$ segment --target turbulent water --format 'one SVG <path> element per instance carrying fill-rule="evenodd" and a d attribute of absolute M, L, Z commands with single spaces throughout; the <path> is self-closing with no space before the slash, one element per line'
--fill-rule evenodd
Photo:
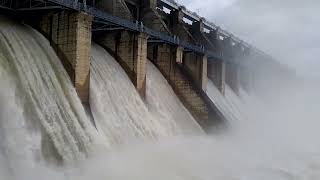
<path fill-rule="evenodd" d="M 226 85 L 225 96 L 221 94 L 221 93 L 211 80 L 208 78 L 207 88 L 206 93 L 213 103 L 214 102 L 217 107 L 220 111 L 226 118 L 228 121 L 232 121 L 232 122 L 244 120 L 243 114 L 242 113 L 238 108 L 240 104 L 235 105 L 234 102 L 232 102 L 233 99 L 237 99 L 239 98 L 235 95 L 234 95 L 232 90 Z M 230 98 L 225 98 L 228 97 L 229 97 L 232 96 L 230 102 Z"/>
<path fill-rule="evenodd" d="M 147 107 L 139 95 L 131 81 L 122 68 L 109 53 L 101 47 L 93 43 L 92 50 L 90 100 L 91 108 L 98 128 L 105 136 L 108 140 L 110 145 L 124 144 L 136 139 L 156 139 L 162 136 L 168 136 L 174 133 L 176 126 L 175 121 L 168 121 L 165 119 L 155 118 L 149 111 Z"/>
<path fill-rule="evenodd" d="M 175 136 L 181 134 L 190 134 L 200 131 L 196 123 L 179 101 L 165 80 L 152 64 L 148 64 L 147 95 L 146 103 L 142 101 L 126 74 L 109 54 L 96 44 L 92 47 L 92 68 L 90 101 L 97 128 L 97 131 L 87 117 L 67 74 L 47 41 L 39 33 L 28 27 L 0 17 L 0 180 L 22 180 L 26 179 L 39 180 L 45 179 L 52 180 L 87 180 L 92 179 L 129 180 L 219 180 L 316 180 L 320 178 L 320 144 L 317 140 L 320 134 L 318 128 L 320 124 L 318 120 L 320 99 L 318 86 L 294 88 L 283 90 L 287 96 L 276 96 L 267 102 L 263 102 L 253 94 L 249 94 L 240 89 L 238 96 L 227 86 L 223 97 L 210 81 L 207 93 L 224 115 L 228 117 L 233 133 L 226 133 L 219 136 L 192 135 Z M 110 148 L 96 150 L 98 144 L 107 143 Z M 147 139 L 152 141 L 136 141 L 136 139 Z M 58 163 L 62 161 L 75 163 Z"/>
<path fill-rule="evenodd" d="M 105 50 L 97 44 L 93 44 L 92 51 L 90 101 L 92 112 L 98 128 L 105 136 L 108 140 L 110 145 L 121 144 L 125 144 L 136 139 L 158 139 L 162 137 L 177 136 L 175 135 L 202 133 L 200 126 L 196 122 L 190 114 L 184 107 L 159 71 L 150 63 L 148 63 L 147 72 L 147 95 L 146 100 L 147 104 L 143 101 L 137 92 L 131 81 L 125 72 L 112 56 Z"/>
<path fill-rule="evenodd" d="M 199 134 L 203 133 L 202 129 L 178 98 L 169 84 L 158 69 L 149 61 L 147 68 L 147 98 L 146 98 L 148 106 L 150 110 L 155 116 L 168 121 L 168 124 L 173 124 L 169 122 L 174 122 L 177 124 L 171 128 L 175 131 L 179 130 L 181 131 L 176 133 L 181 133 L 187 135 L 192 135 Z"/>
<path fill-rule="evenodd" d="M 44 157 L 49 160 L 60 160 L 66 163 L 85 158 L 89 152 L 94 142 L 94 128 L 87 119 L 85 112 L 68 76 L 56 55 L 46 39 L 37 32 L 30 28 L 0 17 L 0 63 L 1 85 L 1 138 L 1 151 L 9 154 L 4 156 L 11 165 L 12 159 L 20 157 L 29 158 L 35 158 Z M 24 154 L 12 154 L 17 150 Z"/>

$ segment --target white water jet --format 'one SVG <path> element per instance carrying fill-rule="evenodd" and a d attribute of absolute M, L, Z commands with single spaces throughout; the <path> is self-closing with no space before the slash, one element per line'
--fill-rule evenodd
<path fill-rule="evenodd" d="M 163 122 L 163 120 L 156 118 L 151 114 L 129 78 L 125 72 L 112 56 L 105 50 L 96 44 L 92 44 L 92 51 L 91 75 L 90 96 L 90 103 L 92 112 L 99 132 L 104 134 L 107 139 L 110 146 L 115 145 L 126 144 L 139 139 L 145 139 L 154 140 L 160 137 L 170 136 L 174 133 L 172 127 L 175 127 L 174 122 Z"/>
<path fill-rule="evenodd" d="M 164 121 L 167 120 L 168 127 L 175 121 L 176 125 L 171 127 L 173 132 L 178 130 L 181 132 L 176 132 L 177 134 L 192 135 L 200 134 L 204 133 L 200 126 L 184 106 L 176 95 L 171 87 L 167 81 L 158 69 L 151 63 L 153 62 L 148 61 L 147 72 L 147 96 L 146 100 L 147 100 L 148 107 L 154 116 L 158 117 Z"/>
<path fill-rule="evenodd" d="M 21 107 L 19 97 L 17 97 L 15 83 L 3 73 L 3 63 L 0 67 L 0 84 L 3 86 L 0 89 L 0 161 L 0 180 L 22 180 L 27 179 L 38 180 L 42 179 L 57 180 L 64 180 L 65 178 L 63 173 L 47 167 L 46 163 L 41 160 L 41 133 L 33 131 L 28 124 L 28 120 L 24 117 L 23 107 Z"/>
<path fill-rule="evenodd" d="M 97 135 L 94 128 L 87 119 L 85 112 L 72 84 L 60 61 L 51 47 L 49 43 L 41 34 L 30 28 L 7 19 L 0 16 L 0 55 L 1 75 L 3 79 L 6 75 L 11 80 L 12 88 L 1 85 L 3 97 L 7 91 L 12 91 L 7 97 L 10 103 L 15 104 L 13 110 L 13 115 L 8 118 L 1 116 L 2 128 L 14 128 L 18 129 L 22 125 L 21 129 L 28 128 L 28 131 L 22 132 L 28 140 L 34 142 L 26 144 L 36 144 L 37 156 L 44 157 L 45 159 L 62 161 L 69 164 L 75 160 L 83 159 L 91 150 Z M 2 131 L 7 136 L 11 138 L 10 132 L 6 131 Z M 12 139 L 11 143 L 18 139 Z M 12 100 L 15 97 L 16 101 Z M 22 142 L 28 142 L 27 140 Z"/>
<path fill-rule="evenodd" d="M 245 120 L 245 117 L 242 111 L 238 109 L 240 104 L 234 104 L 233 100 L 237 100 L 238 98 L 234 93 L 228 86 L 226 83 L 225 87 L 225 95 L 223 95 L 209 78 L 208 79 L 207 88 L 206 92 L 208 96 L 211 100 L 217 107 L 219 110 L 230 123 L 237 123 L 237 122 Z M 227 97 L 231 96 L 231 100 Z"/>

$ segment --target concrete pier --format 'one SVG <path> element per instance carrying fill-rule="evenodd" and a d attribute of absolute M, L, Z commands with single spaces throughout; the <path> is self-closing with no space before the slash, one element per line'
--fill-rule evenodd
<path fill-rule="evenodd" d="M 224 96 L 225 93 L 226 75 L 226 62 L 221 59 L 211 57 L 208 61 L 208 77 L 214 84 Z M 213 51 L 219 53 L 217 54 L 222 54 L 223 52 L 223 41 L 220 40 L 219 33 L 218 34 L 219 29 L 214 30 L 216 31 L 212 31 L 209 33 L 200 33 L 206 38 L 202 38 L 202 42 L 206 43 L 209 48 Z"/>
<path fill-rule="evenodd" d="M 207 60 L 208 60 L 206 55 L 190 54 L 186 54 L 185 57 L 184 62 L 184 66 L 185 68 L 192 78 L 192 79 L 197 85 L 201 90 L 206 91 L 207 83 Z"/>
<path fill-rule="evenodd" d="M 208 78 L 210 78 L 214 84 L 219 90 L 223 95 L 225 92 L 226 74 L 226 63 L 220 60 L 212 60 L 208 62 Z"/>
<path fill-rule="evenodd" d="M 156 45 L 157 49 L 157 54 L 156 58 L 152 60 L 153 62 L 159 69 L 168 81 L 180 99 L 187 108 L 191 113 L 198 121 L 201 125 L 206 126 L 208 123 L 209 114 L 209 110 L 205 102 L 201 97 L 199 93 L 193 83 L 187 75 L 183 68 L 183 64 L 179 64 L 181 61 L 181 48 L 175 47 L 165 44 Z"/>
<path fill-rule="evenodd" d="M 235 64 L 231 63 L 227 63 L 226 66 L 226 82 L 235 93 L 238 93 L 239 89 L 239 69 Z"/>
<path fill-rule="evenodd" d="M 105 33 L 97 38 L 96 41 L 104 47 L 110 52 L 111 52 L 119 63 L 124 69 L 136 87 L 139 93 L 143 97 L 145 97 L 146 75 L 147 50 L 147 43 L 148 35 L 141 33 L 135 33 L 128 31 L 113 31 L 115 32 Z"/>
<path fill-rule="evenodd" d="M 64 66 L 69 74 L 71 79 L 75 86 L 77 92 L 80 98 L 83 103 L 88 103 L 89 99 L 90 70 L 91 44 L 91 29 L 92 17 L 86 13 L 80 12 L 62 11 L 62 12 L 47 14 L 42 17 L 39 25 L 41 30 L 48 38 L 50 42 L 56 51 Z"/>
<path fill-rule="evenodd" d="M 228 56 L 228 60 L 226 63 L 226 74 L 225 76 L 226 82 L 231 88 L 235 93 L 238 93 L 239 87 L 239 70 L 238 63 L 241 57 L 239 56 L 239 52 L 236 45 L 231 41 L 231 38 L 224 38 L 222 42 L 222 53 Z"/>
<path fill-rule="evenodd" d="M 127 73 L 136 87 L 141 97 L 145 97 L 146 84 L 146 80 L 147 46 L 148 35 L 141 33 L 119 29 L 117 30 L 113 30 L 107 31 L 99 35 L 95 40 L 103 46 L 113 54 L 117 60 Z M 97 4 L 97 7 L 110 13 L 117 16 L 130 20 L 137 18 L 139 18 L 140 14 L 139 11 L 130 9 L 124 0 L 114 0 L 110 1 L 104 0 Z"/>
<path fill-rule="evenodd" d="M 139 93 L 142 97 L 145 97 L 146 93 L 146 78 L 147 58 L 147 43 L 148 35 L 141 33 L 140 33 L 136 36 L 134 54 L 135 65 L 134 70 L 135 74 L 135 78 L 134 83 Z"/>
<path fill-rule="evenodd" d="M 151 42 L 148 45 L 148 58 L 152 60 L 155 65 L 159 68 L 162 73 L 170 83 L 175 92 L 183 103 L 195 118 L 203 127 L 207 127 L 218 118 L 212 104 L 207 100 L 204 92 L 206 91 L 207 83 L 208 58 L 206 54 L 202 54 L 186 51 L 181 47 L 170 45 L 163 42 Z M 150 10 L 156 7 L 147 7 L 150 9 L 143 12 L 148 12 L 147 16 L 150 17 L 152 13 L 153 21 L 147 20 L 143 22 L 146 26 L 168 34 L 174 35 L 184 41 L 192 43 L 200 43 L 199 39 L 201 28 L 201 24 L 187 25 L 183 20 L 184 15 L 182 6 L 180 8 L 171 12 L 169 17 L 166 13 L 159 14 L 155 9 Z M 198 34 L 193 32 L 198 31 Z"/>

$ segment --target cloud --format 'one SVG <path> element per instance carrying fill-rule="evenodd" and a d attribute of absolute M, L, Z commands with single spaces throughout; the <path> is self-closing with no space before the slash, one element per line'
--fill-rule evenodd
<path fill-rule="evenodd" d="M 201 11 L 202 15 L 206 17 L 234 34 L 272 55 L 281 61 L 298 70 L 298 72 L 315 77 L 320 77 L 320 71 L 317 70 L 320 66 L 320 44 L 320 35 L 319 31 L 320 25 L 319 11 L 320 1 L 316 0 L 306 0 L 302 1 L 298 0 L 249 0 L 227 1 L 225 6 L 220 6 L 218 1 L 185 0 L 186 5 L 193 8 L 201 7 L 207 9 Z M 211 7 L 221 7 L 220 11 Z M 220 0 L 222 3 L 226 0 Z"/>

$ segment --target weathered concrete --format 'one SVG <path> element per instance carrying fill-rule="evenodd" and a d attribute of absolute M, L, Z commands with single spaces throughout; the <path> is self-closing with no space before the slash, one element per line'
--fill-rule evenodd
<path fill-rule="evenodd" d="M 175 60 L 176 58 L 176 63 L 181 64 L 183 63 L 183 59 L 184 51 L 183 53 L 184 49 L 181 47 L 177 47 L 175 53 L 176 53 L 176 57 Z"/>
<path fill-rule="evenodd" d="M 100 34 L 95 40 L 103 46 L 116 57 L 116 59 L 124 69 L 136 87 L 139 94 L 143 97 L 145 97 L 146 83 L 146 73 L 147 51 L 147 41 L 148 37 L 145 33 L 140 33 L 123 30 L 119 30 L 115 31 L 111 31 Z M 97 7 L 106 11 L 116 16 L 124 18 L 129 20 L 133 20 L 140 17 L 140 11 L 139 6 L 133 9 L 137 9 L 134 11 L 128 7 L 128 5 L 125 0 L 103 0 L 97 4 Z"/>
<path fill-rule="evenodd" d="M 184 48 L 169 45 L 164 43 L 149 43 L 148 48 L 148 56 L 156 65 L 169 82 L 180 99 L 186 107 L 200 124 L 204 127 L 207 128 L 219 118 L 212 108 L 212 104 L 204 97 L 207 84 L 207 57 L 206 55 L 184 52 Z M 156 10 L 151 7 L 147 12 L 147 18 L 148 20 L 153 13 L 151 20 L 144 21 L 144 24 L 149 27 L 160 31 L 175 35 L 184 41 L 195 43 L 198 41 L 195 38 L 192 33 L 193 26 L 187 25 L 183 22 L 183 17 L 184 15 L 181 9 L 171 12 L 170 17 L 163 13 L 159 14 Z"/>
<path fill-rule="evenodd" d="M 218 89 L 219 89 L 222 94 L 225 94 L 225 90 L 226 72 L 226 66 L 225 62 L 224 62 L 220 60 L 213 60 L 208 62 L 208 78 L 210 78 Z"/>
<path fill-rule="evenodd" d="M 199 20 L 201 21 L 195 22 L 192 25 L 192 34 L 196 41 L 197 42 L 203 45 L 208 49 L 213 51 L 217 51 L 215 44 L 216 39 L 214 40 L 210 40 L 210 39 L 206 34 L 204 28 L 204 24 L 202 19 Z"/>
<path fill-rule="evenodd" d="M 213 58 L 208 61 L 208 78 L 212 80 L 215 85 L 220 91 L 223 94 L 225 94 L 225 90 L 226 72 L 226 63 L 220 59 L 217 59 Z M 219 32 L 218 28 L 216 31 L 212 31 L 209 33 L 201 33 L 201 37 L 202 35 L 203 37 L 201 41 L 211 50 L 220 54 L 223 52 L 223 42 L 219 39 L 218 30 Z M 202 25 L 197 25 L 199 26 L 200 30 L 202 29 Z M 200 23 L 202 22 L 197 22 Z"/>
<path fill-rule="evenodd" d="M 170 29 L 172 33 L 173 34 L 177 36 L 184 41 L 191 42 L 191 43 L 195 43 L 197 42 L 190 31 L 191 28 L 192 30 L 192 26 L 190 25 L 186 25 L 183 21 L 184 14 L 183 13 L 181 7 L 180 9 L 172 12 L 171 17 L 171 25 Z"/>
<path fill-rule="evenodd" d="M 145 97 L 146 75 L 147 50 L 147 40 L 148 36 L 143 33 L 135 33 L 128 31 L 118 31 L 114 32 L 106 33 L 100 36 L 96 41 L 103 46 L 110 52 L 114 55 L 116 59 L 124 69 L 136 87 L 139 93 L 143 97 Z"/>
<path fill-rule="evenodd" d="M 205 102 L 201 97 L 201 96 L 190 79 L 188 78 L 183 70 L 182 63 L 180 66 L 177 62 L 181 62 L 181 48 L 174 47 L 166 44 L 162 44 L 157 46 L 158 51 L 157 52 L 157 57 L 153 61 L 165 77 L 169 82 L 173 88 L 175 92 L 183 103 L 191 113 L 198 121 L 202 125 L 205 127 L 208 125 L 209 110 Z"/>
<path fill-rule="evenodd" d="M 239 56 L 238 55 L 238 51 L 237 47 L 233 44 L 230 38 L 225 38 L 222 42 L 222 50 L 225 55 L 230 59 L 228 60 L 230 61 L 226 62 L 226 82 L 231 88 L 235 93 L 238 93 L 239 87 L 239 69 L 237 63 L 241 57 Z"/>
<path fill-rule="evenodd" d="M 148 0 L 146 1 L 145 2 L 143 11 L 143 15 L 141 19 L 145 26 L 146 26 L 152 29 L 156 29 L 162 32 L 169 34 L 171 34 L 171 32 L 169 28 L 167 23 L 163 20 L 162 16 L 160 15 L 156 9 L 156 1 L 154 0 Z"/>
<path fill-rule="evenodd" d="M 88 103 L 89 99 L 90 67 L 91 45 L 91 28 L 92 18 L 90 15 L 83 13 L 64 11 L 54 14 L 50 14 L 43 16 L 40 22 L 40 29 L 46 34 L 61 60 L 67 71 L 71 79 L 75 86 L 77 92 L 80 98 L 83 103 Z"/>
<path fill-rule="evenodd" d="M 189 53 L 185 55 L 184 62 L 184 67 L 187 71 L 191 77 L 192 79 L 197 85 L 200 88 L 204 91 L 206 91 L 207 83 L 207 56 L 205 55 L 201 55 L 190 53 Z"/>
<path fill-rule="evenodd" d="M 232 63 L 226 63 L 226 82 L 231 88 L 235 93 L 238 93 L 239 89 L 239 69 L 236 64 Z"/>
<path fill-rule="evenodd" d="M 98 0 L 100 1 L 96 1 L 96 7 L 109 13 L 122 18 L 130 20 L 133 20 L 133 16 L 130 11 L 124 0 Z"/>
<path fill-rule="evenodd" d="M 136 45 L 135 46 L 134 52 L 135 65 L 134 69 L 135 73 L 135 85 L 139 93 L 142 97 L 145 97 L 146 93 L 146 81 L 147 55 L 147 43 L 148 35 L 141 33 L 139 33 L 135 41 Z"/>

